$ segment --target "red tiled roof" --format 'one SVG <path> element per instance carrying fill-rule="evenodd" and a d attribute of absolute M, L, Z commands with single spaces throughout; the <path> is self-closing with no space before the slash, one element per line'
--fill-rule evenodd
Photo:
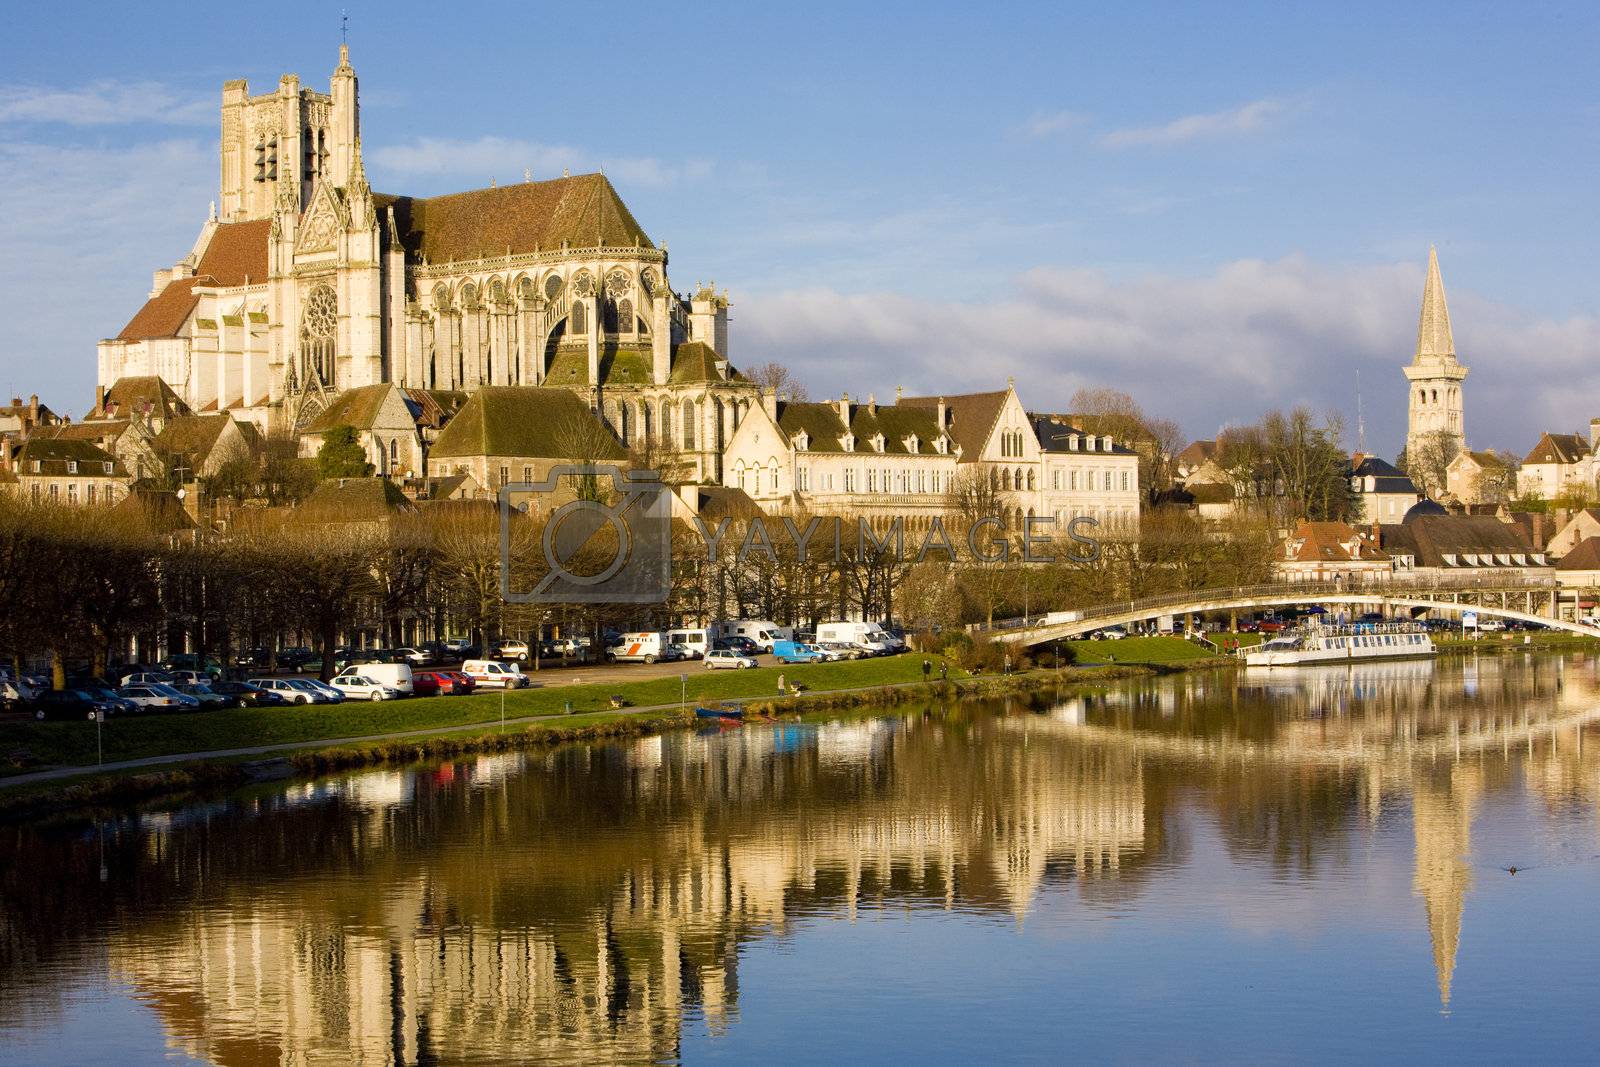
<path fill-rule="evenodd" d="M 248 222 L 218 224 L 196 268 L 196 276 L 211 276 L 215 285 L 229 287 L 245 285 L 247 280 L 264 283 L 268 275 L 268 245 L 271 221 L 267 219 Z"/>
<path fill-rule="evenodd" d="M 199 296 L 192 291 L 198 285 L 207 284 L 209 280 L 195 277 L 171 282 L 156 296 L 148 300 L 117 336 L 117 340 L 136 340 L 176 336 L 199 302 Z"/>
<path fill-rule="evenodd" d="M 1545 464 L 1550 463 L 1568 465 L 1581 461 L 1589 452 L 1588 443 L 1583 437 L 1575 434 L 1561 434 L 1545 433 L 1524 460 L 1524 464 Z"/>
<path fill-rule="evenodd" d="M 1600 537 L 1589 537 L 1580 542 L 1555 565 L 1558 570 L 1600 570 Z"/>
<path fill-rule="evenodd" d="M 393 206 L 402 246 L 409 252 L 436 263 L 559 248 L 564 240 L 576 247 L 592 247 L 597 239 L 607 247 L 654 247 L 604 174 L 589 174 L 537 182 L 525 182 L 428 198 L 400 197 L 374 193 L 374 201 L 380 213 Z"/>

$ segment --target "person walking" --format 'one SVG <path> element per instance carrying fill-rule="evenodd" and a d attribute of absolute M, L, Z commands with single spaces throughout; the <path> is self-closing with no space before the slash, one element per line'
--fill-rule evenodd
<path fill-rule="evenodd" d="M 941 662 L 939 669 L 941 682 L 945 682 L 947 680 L 948 670 L 948 666 L 946 662 Z"/>
<path fill-rule="evenodd" d="M 931 662 L 925 658 L 922 662 L 922 671 L 925 683 L 929 681 L 931 676 L 932 666 Z"/>

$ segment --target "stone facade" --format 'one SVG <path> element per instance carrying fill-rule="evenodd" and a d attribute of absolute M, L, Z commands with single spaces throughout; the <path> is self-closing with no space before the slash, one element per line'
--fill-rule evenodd
<path fill-rule="evenodd" d="M 98 377 L 103 389 L 129 377 L 159 377 L 195 412 L 227 410 L 264 428 L 306 428 L 345 390 L 393 383 L 407 389 L 471 391 L 483 386 L 557 386 L 574 391 L 607 416 L 621 441 L 652 438 L 684 480 L 716 479 L 725 442 L 755 399 L 755 388 L 728 363 L 728 296 L 706 285 L 683 297 L 671 289 L 666 249 L 651 242 L 603 174 L 571 175 L 423 199 L 374 192 L 366 178 L 361 148 L 357 78 L 343 47 L 327 95 L 305 88 L 290 74 L 267 94 L 252 97 L 242 80 L 223 86 L 220 200 L 186 258 L 156 273 L 147 303 L 117 336 L 100 342 Z"/>
<path fill-rule="evenodd" d="M 1441 432 L 1453 436 L 1459 448 L 1464 442 L 1464 411 L 1461 385 L 1469 370 L 1457 360 L 1443 285 L 1435 249 L 1430 248 L 1428 269 L 1421 310 L 1417 348 L 1412 363 L 1403 369 L 1409 385 L 1407 451 L 1411 453 L 1426 436 Z"/>

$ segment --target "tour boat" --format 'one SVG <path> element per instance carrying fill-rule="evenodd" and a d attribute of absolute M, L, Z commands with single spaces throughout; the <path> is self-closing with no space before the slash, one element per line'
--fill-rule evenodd
<path fill-rule="evenodd" d="M 1319 625 L 1281 635 L 1243 654 L 1247 666 L 1285 666 L 1430 656 L 1438 652 L 1426 630 L 1416 624 L 1392 623 L 1393 624 Z"/>

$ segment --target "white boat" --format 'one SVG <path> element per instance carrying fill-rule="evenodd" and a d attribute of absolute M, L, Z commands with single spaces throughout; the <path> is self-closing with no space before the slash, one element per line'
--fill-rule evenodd
<path fill-rule="evenodd" d="M 1243 654 L 1247 666 L 1286 666 L 1432 656 L 1438 652 L 1427 631 L 1418 625 L 1405 623 L 1381 623 L 1337 626 L 1315 626 L 1279 636 Z"/>

